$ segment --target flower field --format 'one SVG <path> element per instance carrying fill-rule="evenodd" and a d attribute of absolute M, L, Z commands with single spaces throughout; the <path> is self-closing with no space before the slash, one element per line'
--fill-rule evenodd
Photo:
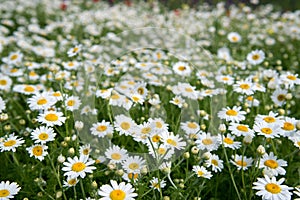
<path fill-rule="evenodd" d="M 192 199 L 287 200 L 300 198 L 300 11 L 286 12 L 277 11 L 272 5 L 248 6 L 243 4 L 226 7 L 224 2 L 214 6 L 204 3 L 194 8 L 186 6 L 172 11 L 155 1 L 127 1 L 111 5 L 101 1 L 45 1 L 3 0 L 0 6 L 0 199 L 104 199 L 121 200 L 142 199 Z"/>

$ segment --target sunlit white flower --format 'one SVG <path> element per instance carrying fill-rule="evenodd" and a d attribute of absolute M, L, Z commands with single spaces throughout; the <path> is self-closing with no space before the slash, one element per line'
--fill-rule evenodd
<path fill-rule="evenodd" d="M 128 157 L 127 150 L 124 149 L 119 147 L 120 146 L 113 145 L 113 146 L 108 148 L 105 152 L 105 155 L 107 159 L 109 159 L 111 163 L 120 163 L 127 159 Z"/>
<path fill-rule="evenodd" d="M 55 125 L 61 126 L 64 122 L 65 124 L 66 117 L 63 117 L 63 113 L 61 112 L 51 111 L 47 111 L 45 112 L 40 114 L 37 119 L 38 121 L 39 122 L 40 122 L 47 125 L 47 126 L 51 126 L 51 127 Z"/>
<path fill-rule="evenodd" d="M 36 141 L 34 142 L 37 143 L 45 144 L 50 141 L 54 141 L 55 139 L 56 134 L 53 129 L 54 128 L 43 126 L 36 128 L 31 134 L 31 138 Z"/>
<path fill-rule="evenodd" d="M 0 138 L 0 150 L 1 152 L 8 151 L 16 152 L 16 148 L 20 146 L 25 142 L 22 138 L 19 138 L 13 133 L 5 137 Z"/>
<path fill-rule="evenodd" d="M 70 176 L 68 176 L 66 180 L 63 181 L 63 186 L 66 187 L 75 187 L 79 181 L 77 178 L 73 178 Z"/>
<path fill-rule="evenodd" d="M 241 142 L 233 140 L 235 139 L 235 137 L 229 134 L 227 134 L 227 135 L 223 137 L 224 136 L 220 136 L 223 141 L 224 146 L 232 149 L 239 149 L 241 146 Z"/>
<path fill-rule="evenodd" d="M 134 157 L 129 157 L 125 160 L 122 162 L 122 166 L 124 170 L 128 173 L 140 174 L 141 170 L 145 165 L 145 160 L 142 158 L 138 156 L 132 156 Z"/>
<path fill-rule="evenodd" d="M 202 177 L 208 179 L 210 179 L 212 176 L 211 172 L 206 169 L 205 167 L 201 166 L 193 166 L 193 167 L 192 171 L 196 173 L 195 174 L 198 176 L 196 177 Z"/>
<path fill-rule="evenodd" d="M 250 64 L 255 65 L 257 65 L 263 62 L 265 58 L 265 53 L 261 50 L 255 50 L 251 52 L 247 55 L 247 60 Z"/>
<path fill-rule="evenodd" d="M 165 145 L 170 146 L 172 148 L 174 148 L 178 150 L 183 149 L 185 148 L 186 144 L 186 142 L 182 140 L 184 139 L 182 138 L 178 135 L 174 135 L 174 133 L 172 132 L 163 132 L 162 134 L 161 132 L 162 141 Z"/>
<path fill-rule="evenodd" d="M 277 88 L 273 93 L 271 96 L 271 98 L 274 103 L 275 104 L 279 106 L 281 106 L 285 104 L 286 102 L 286 96 L 288 92 L 288 91 L 283 89 Z"/>
<path fill-rule="evenodd" d="M 34 157 L 39 160 L 42 161 L 47 154 L 48 156 L 48 152 L 46 151 L 48 148 L 48 146 L 44 145 L 43 145 L 38 144 L 34 145 L 25 149 L 29 152 L 30 156 L 30 157 Z"/>
<path fill-rule="evenodd" d="M 260 160 L 259 167 L 259 168 L 263 168 L 267 170 L 274 176 L 281 175 L 285 175 L 286 171 L 283 167 L 285 167 L 287 166 L 287 162 L 281 159 L 277 159 L 277 156 L 274 155 L 273 152 L 270 152 L 270 154 L 265 153 Z"/>
<path fill-rule="evenodd" d="M 68 55 L 68 57 L 72 57 L 76 55 L 81 51 L 82 45 L 76 45 L 76 46 L 69 49 L 67 53 Z"/>
<path fill-rule="evenodd" d="M 227 39 L 231 42 L 233 43 L 237 43 L 241 41 L 241 37 L 240 34 L 239 34 L 236 32 L 231 32 L 227 35 Z"/>
<path fill-rule="evenodd" d="M 4 101 L 0 95 L 0 112 L 1 114 L 3 110 L 4 111 L 6 109 L 6 105 Z"/>
<path fill-rule="evenodd" d="M 160 180 L 156 177 L 153 177 L 150 181 L 150 187 L 156 189 L 156 190 L 160 190 L 166 186 L 166 181 L 164 180 Z"/>
<path fill-rule="evenodd" d="M 86 177 L 86 173 L 91 173 L 97 168 L 93 166 L 90 166 L 96 162 L 88 157 L 89 156 L 83 155 L 81 154 L 79 158 L 76 155 L 73 159 L 69 157 L 67 158 L 67 162 L 65 162 L 63 163 L 64 167 L 63 166 L 62 171 L 65 171 L 64 176 L 67 176 L 71 178 L 76 178 L 80 176 L 82 178 Z"/>
<path fill-rule="evenodd" d="M 239 170 L 247 170 L 248 168 L 248 167 L 252 166 L 253 159 L 251 158 L 247 158 L 245 155 L 244 157 L 240 155 L 234 154 L 236 155 L 232 155 L 232 160 L 229 161 L 234 164 L 238 169 Z"/>
<path fill-rule="evenodd" d="M 232 132 L 231 133 L 237 136 L 244 136 L 248 135 L 254 137 L 254 131 L 252 129 L 251 130 L 247 124 L 231 123 L 230 124 L 230 125 L 228 129 Z"/>
<path fill-rule="evenodd" d="M 16 182 L 11 182 L 10 184 L 10 181 L 1 181 L 0 184 L 0 199 L 3 200 L 13 199 L 17 198 L 14 196 L 17 195 L 21 188 L 19 186 Z"/>
<path fill-rule="evenodd" d="M 188 122 L 181 122 L 181 127 L 185 132 L 188 135 L 192 134 L 196 134 L 200 129 L 200 127 L 198 123 L 190 121 L 186 121 Z"/>
<path fill-rule="evenodd" d="M 6 91 L 10 90 L 12 83 L 12 81 L 10 77 L 8 76 L 6 76 L 0 73 L 0 90 L 4 90 Z"/>
<path fill-rule="evenodd" d="M 80 101 L 79 97 L 75 96 L 72 96 L 68 97 L 65 101 L 65 105 L 67 110 L 73 111 L 78 109 L 79 108 L 81 104 L 81 99 Z"/>
<path fill-rule="evenodd" d="M 241 80 L 243 81 L 237 81 L 237 83 L 233 85 L 234 91 L 238 93 L 249 95 L 252 95 L 254 93 L 253 84 L 251 81 L 245 80 Z"/>
<path fill-rule="evenodd" d="M 113 132 L 113 126 L 109 123 L 111 122 L 105 122 L 107 121 L 103 120 L 100 122 L 94 123 L 91 129 L 90 128 L 91 134 L 92 134 L 97 136 L 101 138 L 102 137 L 106 136 L 108 134 L 112 134 Z"/>
<path fill-rule="evenodd" d="M 15 65 L 21 62 L 23 57 L 23 54 L 19 51 L 17 52 L 12 52 L 7 56 L 9 57 L 6 57 L 2 58 L 2 60 L 3 62 L 11 65 Z"/>
<path fill-rule="evenodd" d="M 215 154 L 212 154 L 209 158 L 209 159 L 205 161 L 205 165 L 208 167 L 212 167 L 212 171 L 216 172 L 220 171 L 218 172 L 221 172 L 224 166 L 223 167 L 223 162 L 220 158 L 219 160 L 219 156 Z"/>
<path fill-rule="evenodd" d="M 191 74 L 192 70 L 188 63 L 180 62 L 178 62 L 173 65 L 173 69 L 175 73 L 181 76 L 189 76 Z"/>
<path fill-rule="evenodd" d="M 217 150 L 221 143 L 220 137 L 218 136 L 211 136 L 211 134 L 210 133 L 206 133 L 201 131 L 197 136 L 198 136 L 196 142 L 198 148 L 202 150 L 213 151 L 213 150 Z"/>
<path fill-rule="evenodd" d="M 179 108 L 183 108 L 182 107 L 185 102 L 185 100 L 180 96 L 176 96 L 171 99 L 173 100 L 168 101 L 171 103 L 179 107 Z"/>
<path fill-rule="evenodd" d="M 285 86 L 287 87 L 285 88 L 292 88 L 296 85 L 299 85 L 300 83 L 300 79 L 298 78 L 298 74 L 293 74 L 289 72 L 288 72 L 285 74 L 280 75 L 280 78 Z"/>
<path fill-rule="evenodd" d="M 120 134 L 130 135 L 132 130 L 136 125 L 136 124 L 132 119 L 131 117 L 128 117 L 122 114 L 120 115 L 115 116 L 115 125 L 114 123 L 115 129 L 117 132 L 118 130 Z"/>
<path fill-rule="evenodd" d="M 262 135 L 266 137 L 267 138 L 272 138 L 279 137 L 282 130 L 281 129 L 280 125 L 276 124 L 270 124 L 263 121 L 262 122 L 258 122 L 254 124 L 253 129 L 254 131 L 258 133 L 258 135 Z"/>
<path fill-rule="evenodd" d="M 55 104 L 56 102 L 56 101 L 55 97 L 51 96 L 47 93 L 41 93 L 43 94 L 38 93 L 28 99 L 29 106 L 31 110 L 44 110 L 49 108 Z"/>
<path fill-rule="evenodd" d="M 227 121 L 235 122 L 239 123 L 238 122 L 245 120 L 245 116 L 243 116 L 247 113 L 245 111 L 241 111 L 241 107 L 235 106 L 233 108 L 229 108 L 229 107 L 224 108 L 220 111 L 218 113 L 218 117 Z"/>
<path fill-rule="evenodd" d="M 106 184 L 107 185 L 102 185 L 98 191 L 98 194 L 103 197 L 101 197 L 100 200 L 123 200 L 134 200 L 137 195 L 134 191 L 135 190 L 130 183 L 125 184 L 125 182 L 121 182 L 119 185 L 115 180 L 110 180 L 110 185 Z"/>

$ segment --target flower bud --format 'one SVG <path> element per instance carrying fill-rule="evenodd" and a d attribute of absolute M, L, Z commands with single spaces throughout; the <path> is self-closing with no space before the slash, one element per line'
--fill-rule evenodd
<path fill-rule="evenodd" d="M 186 159 L 190 158 L 190 153 L 189 152 L 185 152 L 183 156 L 184 156 L 185 160 Z"/>
<path fill-rule="evenodd" d="M 72 146 L 68 151 L 69 154 L 73 155 L 75 152 L 75 150 Z"/>
<path fill-rule="evenodd" d="M 226 125 L 224 124 L 220 124 L 218 129 L 220 129 L 218 130 L 222 133 L 225 133 L 226 131 Z"/>
<path fill-rule="evenodd" d="M 194 145 L 191 149 L 191 152 L 194 154 L 198 154 L 199 152 L 199 148 L 198 148 L 195 146 Z"/>
<path fill-rule="evenodd" d="M 261 145 L 259 145 L 257 149 L 257 152 L 261 155 L 265 154 L 265 148 Z"/>
<path fill-rule="evenodd" d="M 80 131 L 80 129 L 81 131 L 84 126 L 84 123 L 81 121 L 77 121 L 76 120 L 75 125 L 76 130 Z"/>
<path fill-rule="evenodd" d="M 58 162 L 61 163 L 65 162 L 66 158 L 61 154 L 60 154 L 57 159 Z"/>
<path fill-rule="evenodd" d="M 246 135 L 243 139 L 244 144 L 248 144 L 247 145 L 252 143 L 252 136 L 248 135 Z"/>

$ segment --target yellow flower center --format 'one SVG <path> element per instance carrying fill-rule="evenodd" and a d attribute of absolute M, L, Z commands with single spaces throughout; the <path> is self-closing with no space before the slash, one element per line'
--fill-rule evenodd
<path fill-rule="evenodd" d="M 183 71 L 187 69 L 186 68 L 185 66 L 179 66 L 178 69 L 179 71 Z"/>
<path fill-rule="evenodd" d="M 277 96 L 278 101 L 284 101 L 286 97 L 284 96 L 286 95 L 281 94 Z"/>
<path fill-rule="evenodd" d="M 10 60 L 15 60 L 19 57 L 18 56 L 17 54 L 13 54 L 10 58 Z"/>
<path fill-rule="evenodd" d="M 90 151 L 88 148 L 86 149 L 84 149 L 83 152 L 84 155 L 88 155 Z"/>
<path fill-rule="evenodd" d="M 281 187 L 279 185 L 272 183 L 268 183 L 267 185 L 266 183 L 265 189 L 269 192 L 273 194 L 277 194 L 281 192 Z"/>
<path fill-rule="evenodd" d="M 197 170 L 197 174 L 200 176 L 203 176 L 204 174 L 204 172 L 199 170 L 198 172 Z"/>
<path fill-rule="evenodd" d="M 226 111 L 226 114 L 230 116 L 237 116 L 238 112 L 234 110 L 230 109 L 231 110 Z"/>
<path fill-rule="evenodd" d="M 69 62 L 68 65 L 69 67 L 73 67 L 74 65 L 74 63 L 73 62 Z"/>
<path fill-rule="evenodd" d="M 112 159 L 115 160 L 120 160 L 121 158 L 121 154 L 117 153 L 113 153 L 111 156 Z"/>
<path fill-rule="evenodd" d="M 30 74 L 28 75 L 33 77 L 37 75 L 34 71 L 32 71 L 29 73 Z"/>
<path fill-rule="evenodd" d="M 218 161 L 214 159 L 212 159 L 211 162 L 213 165 L 218 166 Z"/>
<path fill-rule="evenodd" d="M 107 130 L 107 126 L 105 125 L 99 125 L 96 129 L 97 131 L 102 132 Z"/>
<path fill-rule="evenodd" d="M 74 106 L 75 105 L 75 101 L 73 100 L 69 100 L 67 103 L 68 106 Z"/>
<path fill-rule="evenodd" d="M 155 122 L 156 128 L 162 128 L 163 126 L 161 122 Z"/>
<path fill-rule="evenodd" d="M 242 84 L 239 86 L 241 89 L 245 89 L 246 90 L 250 88 L 250 85 L 248 84 Z"/>
<path fill-rule="evenodd" d="M 195 91 L 191 88 L 189 87 L 184 89 L 186 90 L 184 91 L 188 92 L 192 92 Z"/>
<path fill-rule="evenodd" d="M 164 155 L 166 153 L 166 149 L 164 148 L 159 148 L 157 152 L 161 155 Z"/>
<path fill-rule="evenodd" d="M 238 125 L 236 128 L 240 131 L 244 132 L 248 132 L 248 127 L 244 125 Z"/>
<path fill-rule="evenodd" d="M 31 86 L 26 86 L 24 89 L 25 92 L 34 92 L 36 90 Z"/>
<path fill-rule="evenodd" d="M 161 53 L 158 53 L 156 54 L 158 59 L 161 59 L 162 56 Z"/>
<path fill-rule="evenodd" d="M 130 179 L 137 179 L 138 178 L 138 174 L 130 173 L 128 175 L 129 180 Z"/>
<path fill-rule="evenodd" d="M 203 139 L 202 142 L 204 145 L 209 145 L 213 143 L 213 141 L 209 138 L 205 138 L 207 139 Z"/>
<path fill-rule="evenodd" d="M 274 117 L 272 117 L 268 116 L 268 117 L 263 118 L 264 121 L 268 123 L 274 123 L 276 121 Z"/>
<path fill-rule="evenodd" d="M 262 128 L 261 131 L 265 134 L 269 134 L 267 135 L 272 134 L 272 132 L 273 132 L 271 128 Z"/>
<path fill-rule="evenodd" d="M 70 179 L 68 182 L 68 184 L 73 186 L 76 185 L 77 181 L 76 179 Z"/>
<path fill-rule="evenodd" d="M 45 118 L 48 122 L 49 121 L 57 121 L 58 120 L 58 116 L 56 114 L 52 113 L 48 114 L 45 116 Z"/>
<path fill-rule="evenodd" d="M 132 100 L 135 102 L 137 102 L 141 99 L 137 96 L 132 96 Z"/>
<path fill-rule="evenodd" d="M 47 140 L 49 136 L 47 133 L 40 133 L 39 135 L 39 139 L 42 140 Z"/>
<path fill-rule="evenodd" d="M 55 92 L 54 91 L 53 96 L 58 97 L 62 96 L 61 95 L 61 93 L 59 92 Z"/>
<path fill-rule="evenodd" d="M 34 148 L 33 146 L 32 153 L 36 156 L 41 156 L 43 154 L 43 150 L 42 146 L 35 146 Z"/>
<path fill-rule="evenodd" d="M 233 42 L 237 42 L 238 41 L 238 37 L 234 36 L 233 35 L 232 40 Z"/>
<path fill-rule="evenodd" d="M 297 77 L 293 75 L 288 75 L 287 78 L 294 81 L 298 78 Z"/>
<path fill-rule="evenodd" d="M 252 96 L 248 96 L 246 99 L 249 101 L 253 101 L 253 97 Z"/>
<path fill-rule="evenodd" d="M 167 143 L 173 146 L 176 146 L 177 144 L 177 142 L 175 140 L 171 139 L 167 139 Z"/>
<path fill-rule="evenodd" d="M 5 189 L 1 189 L 0 192 L 0 197 L 6 197 L 10 195 L 10 194 L 9 190 Z"/>
<path fill-rule="evenodd" d="M 198 127 L 196 123 L 194 122 L 189 122 L 187 125 L 188 127 L 192 129 L 196 129 Z"/>
<path fill-rule="evenodd" d="M 253 60 L 257 60 L 261 57 L 257 54 L 254 54 L 252 57 Z"/>
<path fill-rule="evenodd" d="M 73 53 L 76 53 L 79 49 L 80 48 L 77 47 L 73 48 Z"/>
<path fill-rule="evenodd" d="M 227 77 L 223 77 L 222 80 L 224 81 L 228 81 L 230 79 Z"/>
<path fill-rule="evenodd" d="M 152 137 L 152 141 L 155 142 L 159 142 L 160 140 L 160 136 L 159 135 L 155 135 Z"/>
<path fill-rule="evenodd" d="M 120 98 L 120 96 L 116 94 L 113 94 L 111 97 L 111 99 L 116 100 Z"/>
<path fill-rule="evenodd" d="M 0 85 L 4 85 L 2 86 L 7 85 L 7 81 L 3 79 L 1 80 L 0 81 Z"/>
<path fill-rule="evenodd" d="M 130 165 L 129 163 L 129 167 L 131 170 L 135 170 L 139 168 L 139 164 L 135 163 L 131 163 Z"/>
<path fill-rule="evenodd" d="M 117 189 L 118 190 L 113 190 L 110 194 L 110 199 L 113 200 L 124 200 L 126 196 L 126 193 L 121 190 Z"/>
<path fill-rule="evenodd" d="M 15 145 L 17 143 L 16 140 L 9 140 L 5 142 L 4 143 L 5 148 L 6 147 L 10 147 Z"/>
<path fill-rule="evenodd" d="M 295 126 L 291 123 L 289 122 L 285 122 L 283 127 L 282 128 L 283 130 L 290 131 L 294 130 Z"/>
<path fill-rule="evenodd" d="M 18 70 L 17 68 L 14 68 L 10 70 L 11 73 L 15 73 L 19 71 Z"/>
<path fill-rule="evenodd" d="M 151 128 L 149 127 L 144 127 L 143 129 L 142 127 L 141 133 L 144 134 L 148 134 L 151 130 Z"/>
<path fill-rule="evenodd" d="M 243 167 L 247 166 L 247 162 L 240 160 L 238 160 L 237 162 L 236 160 L 236 164 Z"/>
<path fill-rule="evenodd" d="M 47 99 L 43 98 L 41 100 L 40 98 L 37 102 L 38 105 L 43 105 L 47 103 Z"/>
<path fill-rule="evenodd" d="M 73 164 L 72 167 L 72 171 L 79 172 L 83 171 L 86 167 L 86 165 L 82 162 L 77 162 Z"/>
<path fill-rule="evenodd" d="M 278 164 L 276 160 L 266 160 L 264 163 L 264 165 L 270 168 L 275 169 L 278 167 Z"/>
<path fill-rule="evenodd" d="M 230 138 L 224 138 L 224 142 L 227 144 L 233 144 L 235 142 Z"/>
<path fill-rule="evenodd" d="M 140 95 L 143 95 L 145 92 L 144 88 L 138 88 L 137 91 Z"/>

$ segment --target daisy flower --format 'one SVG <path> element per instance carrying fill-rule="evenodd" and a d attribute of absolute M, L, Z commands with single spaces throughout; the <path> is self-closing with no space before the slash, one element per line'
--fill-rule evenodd
<path fill-rule="evenodd" d="M 190 75 L 192 71 L 191 67 L 187 64 L 189 63 L 182 62 L 178 62 L 173 65 L 173 69 L 175 73 L 181 76 L 190 76 Z"/>
<path fill-rule="evenodd" d="M 247 170 L 248 168 L 248 167 L 252 166 L 253 159 L 252 158 L 248 158 L 244 156 L 244 157 L 240 155 L 235 154 L 237 155 L 232 155 L 232 160 L 230 160 L 231 163 L 235 165 L 238 169 L 239 170 Z"/>
<path fill-rule="evenodd" d="M 228 134 L 224 137 L 223 137 L 220 135 L 221 138 L 219 139 L 223 140 L 223 142 L 224 146 L 232 149 L 239 149 L 241 146 L 241 142 L 237 141 L 234 141 L 235 137 L 229 134 Z"/>
<path fill-rule="evenodd" d="M 168 101 L 171 103 L 179 107 L 179 108 L 183 108 L 182 107 L 185 102 L 185 100 L 180 96 L 176 96 L 171 99 L 173 100 Z"/>
<path fill-rule="evenodd" d="M 96 97 L 100 97 L 104 99 L 108 99 L 111 95 L 113 89 L 111 88 L 107 89 L 100 89 L 96 91 Z"/>
<path fill-rule="evenodd" d="M 150 181 L 150 187 L 155 189 L 159 191 L 160 190 L 166 186 L 166 181 L 162 180 L 158 181 L 160 180 L 156 177 L 153 177 Z"/>
<path fill-rule="evenodd" d="M 29 107 L 32 110 L 44 110 L 50 108 L 52 106 L 56 103 L 56 101 L 55 97 L 51 96 L 47 93 L 41 93 L 43 94 L 38 93 L 28 99 Z"/>
<path fill-rule="evenodd" d="M 260 115 L 260 114 L 255 117 L 255 123 L 259 123 L 259 122 L 263 121 L 270 124 L 277 124 L 281 126 L 283 125 L 283 120 L 282 120 L 277 117 L 278 113 L 275 113 L 271 111 L 270 110 L 269 114 L 265 115 Z"/>
<path fill-rule="evenodd" d="M 195 86 L 193 86 L 188 83 L 183 83 L 179 82 L 178 84 L 172 87 L 172 92 L 176 95 L 182 95 L 183 97 L 187 97 L 187 98 L 196 100 L 198 98 L 199 92 L 200 91 L 197 91 Z"/>
<path fill-rule="evenodd" d="M 288 72 L 285 74 L 280 75 L 280 78 L 285 86 L 287 87 L 285 88 L 292 88 L 296 85 L 299 85 L 300 83 L 300 79 L 298 78 L 298 74 L 293 74 L 289 72 Z"/>
<path fill-rule="evenodd" d="M 234 82 L 234 78 L 232 76 L 228 75 L 218 75 L 216 78 L 217 81 L 227 85 L 232 85 Z"/>
<path fill-rule="evenodd" d="M 243 80 L 241 81 L 237 81 L 237 83 L 233 85 L 234 91 L 238 93 L 249 95 L 250 95 L 254 94 L 253 83 L 251 81 L 247 80 Z"/>
<path fill-rule="evenodd" d="M 3 110 L 4 111 L 6 109 L 6 105 L 4 101 L 0 95 L 0 112 L 1 114 Z"/>
<path fill-rule="evenodd" d="M 281 159 L 277 159 L 277 155 L 276 157 L 273 153 L 274 152 L 270 152 L 270 154 L 265 153 L 261 159 L 260 158 L 259 168 L 263 168 L 269 171 L 273 176 L 284 175 L 285 175 L 286 172 L 284 168 L 282 168 L 287 166 L 287 162 Z"/>
<path fill-rule="evenodd" d="M 297 128 L 296 130 L 296 125 L 298 121 L 294 118 L 286 117 L 284 117 L 282 121 L 283 121 L 283 126 L 282 124 L 281 129 L 284 131 L 280 133 L 282 134 L 281 135 L 285 137 L 292 137 L 296 134 Z"/>
<path fill-rule="evenodd" d="M 142 105 L 145 100 L 144 99 L 142 95 L 138 94 L 131 94 L 130 97 L 131 101 L 135 103 L 138 103 Z"/>
<path fill-rule="evenodd" d="M 7 56 L 9 57 L 2 58 L 2 61 L 7 64 L 11 65 L 15 65 L 21 62 L 23 57 L 23 54 L 19 51 L 17 52 L 12 52 Z"/>
<path fill-rule="evenodd" d="M 50 111 L 46 111 L 45 113 L 41 113 L 38 117 L 37 121 L 52 127 L 52 126 L 56 125 L 61 126 L 64 122 L 65 124 L 66 117 L 63 117 L 63 113 L 62 112 Z"/>
<path fill-rule="evenodd" d="M 81 103 L 80 99 L 78 98 L 80 97 L 75 96 L 72 96 L 68 97 L 65 101 L 65 105 L 67 110 L 73 111 L 78 109 L 80 107 Z"/>
<path fill-rule="evenodd" d="M 154 131 L 159 132 L 168 132 L 168 124 L 166 123 L 165 122 L 163 119 L 159 118 L 149 118 L 148 121 L 149 122 L 151 127 L 154 127 Z"/>
<path fill-rule="evenodd" d="M 181 127 L 185 132 L 187 135 L 194 134 L 196 134 L 200 129 L 200 125 L 199 127 L 198 123 L 190 121 L 186 121 L 188 122 L 181 122 Z"/>
<path fill-rule="evenodd" d="M 63 99 L 63 97 L 60 91 L 52 91 L 54 92 L 50 92 L 49 95 L 54 97 L 56 100 L 57 101 L 62 101 Z"/>
<path fill-rule="evenodd" d="M 295 136 L 289 139 L 291 139 L 291 140 L 294 144 L 294 146 L 298 147 L 300 150 L 300 133 L 298 134 L 299 136 Z"/>
<path fill-rule="evenodd" d="M 33 85 L 29 85 L 23 84 L 25 85 L 16 85 L 13 87 L 13 91 L 18 92 L 16 93 L 21 93 L 26 95 L 30 95 L 33 94 L 38 93 L 38 89 L 37 86 Z"/>
<path fill-rule="evenodd" d="M 44 126 L 42 126 L 40 127 L 35 129 L 31 134 L 31 138 L 36 141 L 34 142 L 36 143 L 45 144 L 50 141 L 54 141 L 55 139 L 56 133 L 55 133 L 53 128 Z"/>
<path fill-rule="evenodd" d="M 0 138 L 0 150 L 1 152 L 8 151 L 16 152 L 16 148 L 22 145 L 25 141 L 21 138 L 19 138 L 12 133 L 13 134 L 11 134 L 6 137 L 4 137 Z"/>
<path fill-rule="evenodd" d="M 277 124 L 270 124 L 263 121 L 260 122 L 256 123 L 255 123 L 253 127 L 253 130 L 259 134 L 257 135 L 262 135 L 266 137 L 267 138 L 272 138 L 279 137 L 281 133 L 281 129 L 279 125 Z"/>
<path fill-rule="evenodd" d="M 255 50 L 251 52 L 247 55 L 247 60 L 250 64 L 255 65 L 257 65 L 263 62 L 265 58 L 265 53 L 261 50 Z"/>
<path fill-rule="evenodd" d="M 12 81 L 10 77 L 8 76 L 6 76 L 0 73 L 0 90 L 2 90 L 9 91 L 11 87 L 12 83 Z"/>
<path fill-rule="evenodd" d="M 67 179 L 63 181 L 63 187 L 75 187 L 79 181 L 77 178 L 73 178 L 69 176 L 68 178 L 67 176 Z"/>
<path fill-rule="evenodd" d="M 111 122 L 107 122 L 104 120 L 100 121 L 102 122 L 94 123 L 90 129 L 92 135 L 95 135 L 101 138 L 106 136 L 108 134 L 112 134 L 114 129 L 113 130 L 113 126 L 109 123 Z"/>
<path fill-rule="evenodd" d="M 196 141 L 194 142 L 196 143 L 198 148 L 202 150 L 213 151 L 213 150 L 217 150 L 220 144 L 221 144 L 220 137 L 218 136 L 211 136 L 211 134 L 210 133 L 206 133 L 201 131 L 199 135 L 198 133 L 198 137 Z"/>
<path fill-rule="evenodd" d="M 88 157 L 88 156 L 81 154 L 79 158 L 76 155 L 73 159 L 69 157 L 67 158 L 68 162 L 64 162 L 63 164 L 64 166 L 61 171 L 65 171 L 64 176 L 67 176 L 71 178 L 76 178 L 80 176 L 82 178 L 86 177 L 86 173 L 91 173 L 97 168 L 93 166 L 90 166 L 96 162 Z"/>
<path fill-rule="evenodd" d="M 137 182 L 140 176 L 140 174 L 138 173 L 124 173 L 122 177 L 122 178 L 128 182 L 132 182 L 132 180 L 135 184 Z"/>
<path fill-rule="evenodd" d="M 34 145 L 25 149 L 29 152 L 30 156 L 30 157 L 34 157 L 41 161 L 44 160 L 44 157 L 49 154 L 48 153 L 46 150 L 48 149 L 48 146 L 38 144 Z"/>
<path fill-rule="evenodd" d="M 233 43 L 237 43 L 241 41 L 241 37 L 240 34 L 239 34 L 236 32 L 231 32 L 227 35 L 227 39 L 231 42 Z"/>
<path fill-rule="evenodd" d="M 64 68 L 64 69 L 69 70 L 77 70 L 80 64 L 79 62 L 75 61 L 71 61 L 67 62 L 63 62 L 62 64 Z"/>
<path fill-rule="evenodd" d="M 130 135 L 132 130 L 136 125 L 136 124 L 132 119 L 131 117 L 128 117 L 122 114 L 120 115 L 115 116 L 115 124 L 114 122 L 115 129 L 117 132 L 118 130 L 121 135 L 125 134 L 123 135 Z"/>
<path fill-rule="evenodd" d="M 212 167 L 212 171 L 216 172 L 220 171 L 218 172 L 221 172 L 224 166 L 223 167 L 223 162 L 220 158 L 219 160 L 219 156 L 215 154 L 212 154 L 209 159 L 205 161 L 205 165 L 208 167 Z"/>
<path fill-rule="evenodd" d="M 293 193 L 295 194 L 300 198 L 300 186 L 296 186 L 298 187 L 295 187 L 295 191 Z M 295 199 L 295 200 L 299 200 L 300 199 Z"/>
<path fill-rule="evenodd" d="M 174 135 L 174 133 L 172 132 L 163 132 L 165 133 L 161 133 L 162 142 L 166 145 L 172 148 L 179 150 L 184 149 L 186 146 L 186 142 L 181 140 L 183 140 L 183 138 L 182 138 L 178 135 Z"/>
<path fill-rule="evenodd" d="M 174 148 L 170 147 L 170 145 L 162 144 L 150 143 L 148 140 L 147 144 L 149 152 L 154 158 L 160 159 L 164 159 L 166 160 L 172 157 L 175 152 Z"/>
<path fill-rule="evenodd" d="M 115 180 L 110 180 L 110 185 L 106 184 L 107 185 L 102 185 L 98 191 L 98 194 L 103 197 L 101 197 L 100 200 L 123 200 L 134 200 L 137 195 L 134 191 L 135 190 L 130 183 L 121 182 L 119 185 Z"/>
<path fill-rule="evenodd" d="M 245 120 L 245 116 L 243 116 L 247 113 L 244 111 L 240 111 L 241 109 L 241 107 L 235 106 L 232 108 L 228 107 L 224 108 L 220 111 L 218 113 L 218 117 L 227 121 L 235 122 L 239 123 L 241 121 Z"/>
<path fill-rule="evenodd" d="M 78 54 L 81 50 L 82 45 L 78 44 L 80 45 L 76 45 L 76 46 L 69 49 L 67 53 L 68 55 L 68 57 L 72 57 Z"/>
<path fill-rule="evenodd" d="M 262 199 L 267 200 L 290 200 L 292 195 L 292 193 L 288 191 L 293 189 L 292 188 L 285 185 L 281 185 L 284 181 L 286 179 L 282 178 L 278 180 L 277 182 L 276 177 L 269 178 L 269 177 L 265 175 L 264 178 L 260 178 L 256 179 L 259 181 L 253 183 L 254 185 L 252 188 L 256 190 L 260 190 L 255 194 L 258 196 L 262 196 Z"/>
<path fill-rule="evenodd" d="M 81 146 L 80 145 L 79 151 L 80 155 L 90 156 L 88 155 L 90 154 L 92 150 L 90 146 L 90 144 L 86 144 Z"/>
<path fill-rule="evenodd" d="M 230 51 L 228 48 L 224 47 L 219 49 L 218 49 L 217 53 L 217 57 L 226 61 L 228 61 L 232 60 L 231 56 Z"/>
<path fill-rule="evenodd" d="M 206 169 L 205 167 L 201 166 L 202 167 L 198 166 L 193 166 L 193 167 L 192 171 L 196 173 L 195 174 L 198 176 L 196 177 L 202 177 L 208 179 L 210 179 L 212 176 L 211 172 Z"/>
<path fill-rule="evenodd" d="M 127 150 L 124 149 L 119 147 L 120 146 L 113 145 L 113 146 L 108 148 L 105 152 L 105 155 L 107 159 L 110 159 L 110 162 L 115 163 L 120 163 L 127 159 L 128 157 Z"/>
<path fill-rule="evenodd" d="M 122 162 L 122 166 L 124 170 L 128 173 L 140 174 L 141 169 L 145 166 L 145 160 L 142 158 L 138 156 L 132 156 L 134 157 L 129 157 L 125 160 Z"/>
<path fill-rule="evenodd" d="M 15 198 L 15 195 L 17 195 L 21 188 L 20 189 L 19 185 L 15 182 L 10 183 L 10 181 L 1 181 L 0 184 L 0 199 L 3 200 L 11 199 Z"/>
<path fill-rule="evenodd" d="M 248 125 L 244 124 L 234 123 L 230 123 L 228 130 L 230 130 L 232 134 L 236 135 L 237 136 L 244 136 L 249 135 L 253 137 L 254 137 L 254 131 L 251 129 L 250 129 Z"/>
<path fill-rule="evenodd" d="M 289 91 L 282 89 L 278 88 L 272 93 L 271 98 L 275 105 L 276 104 L 277 106 L 281 106 L 285 104 L 286 102 L 286 96 L 288 92 Z"/>

